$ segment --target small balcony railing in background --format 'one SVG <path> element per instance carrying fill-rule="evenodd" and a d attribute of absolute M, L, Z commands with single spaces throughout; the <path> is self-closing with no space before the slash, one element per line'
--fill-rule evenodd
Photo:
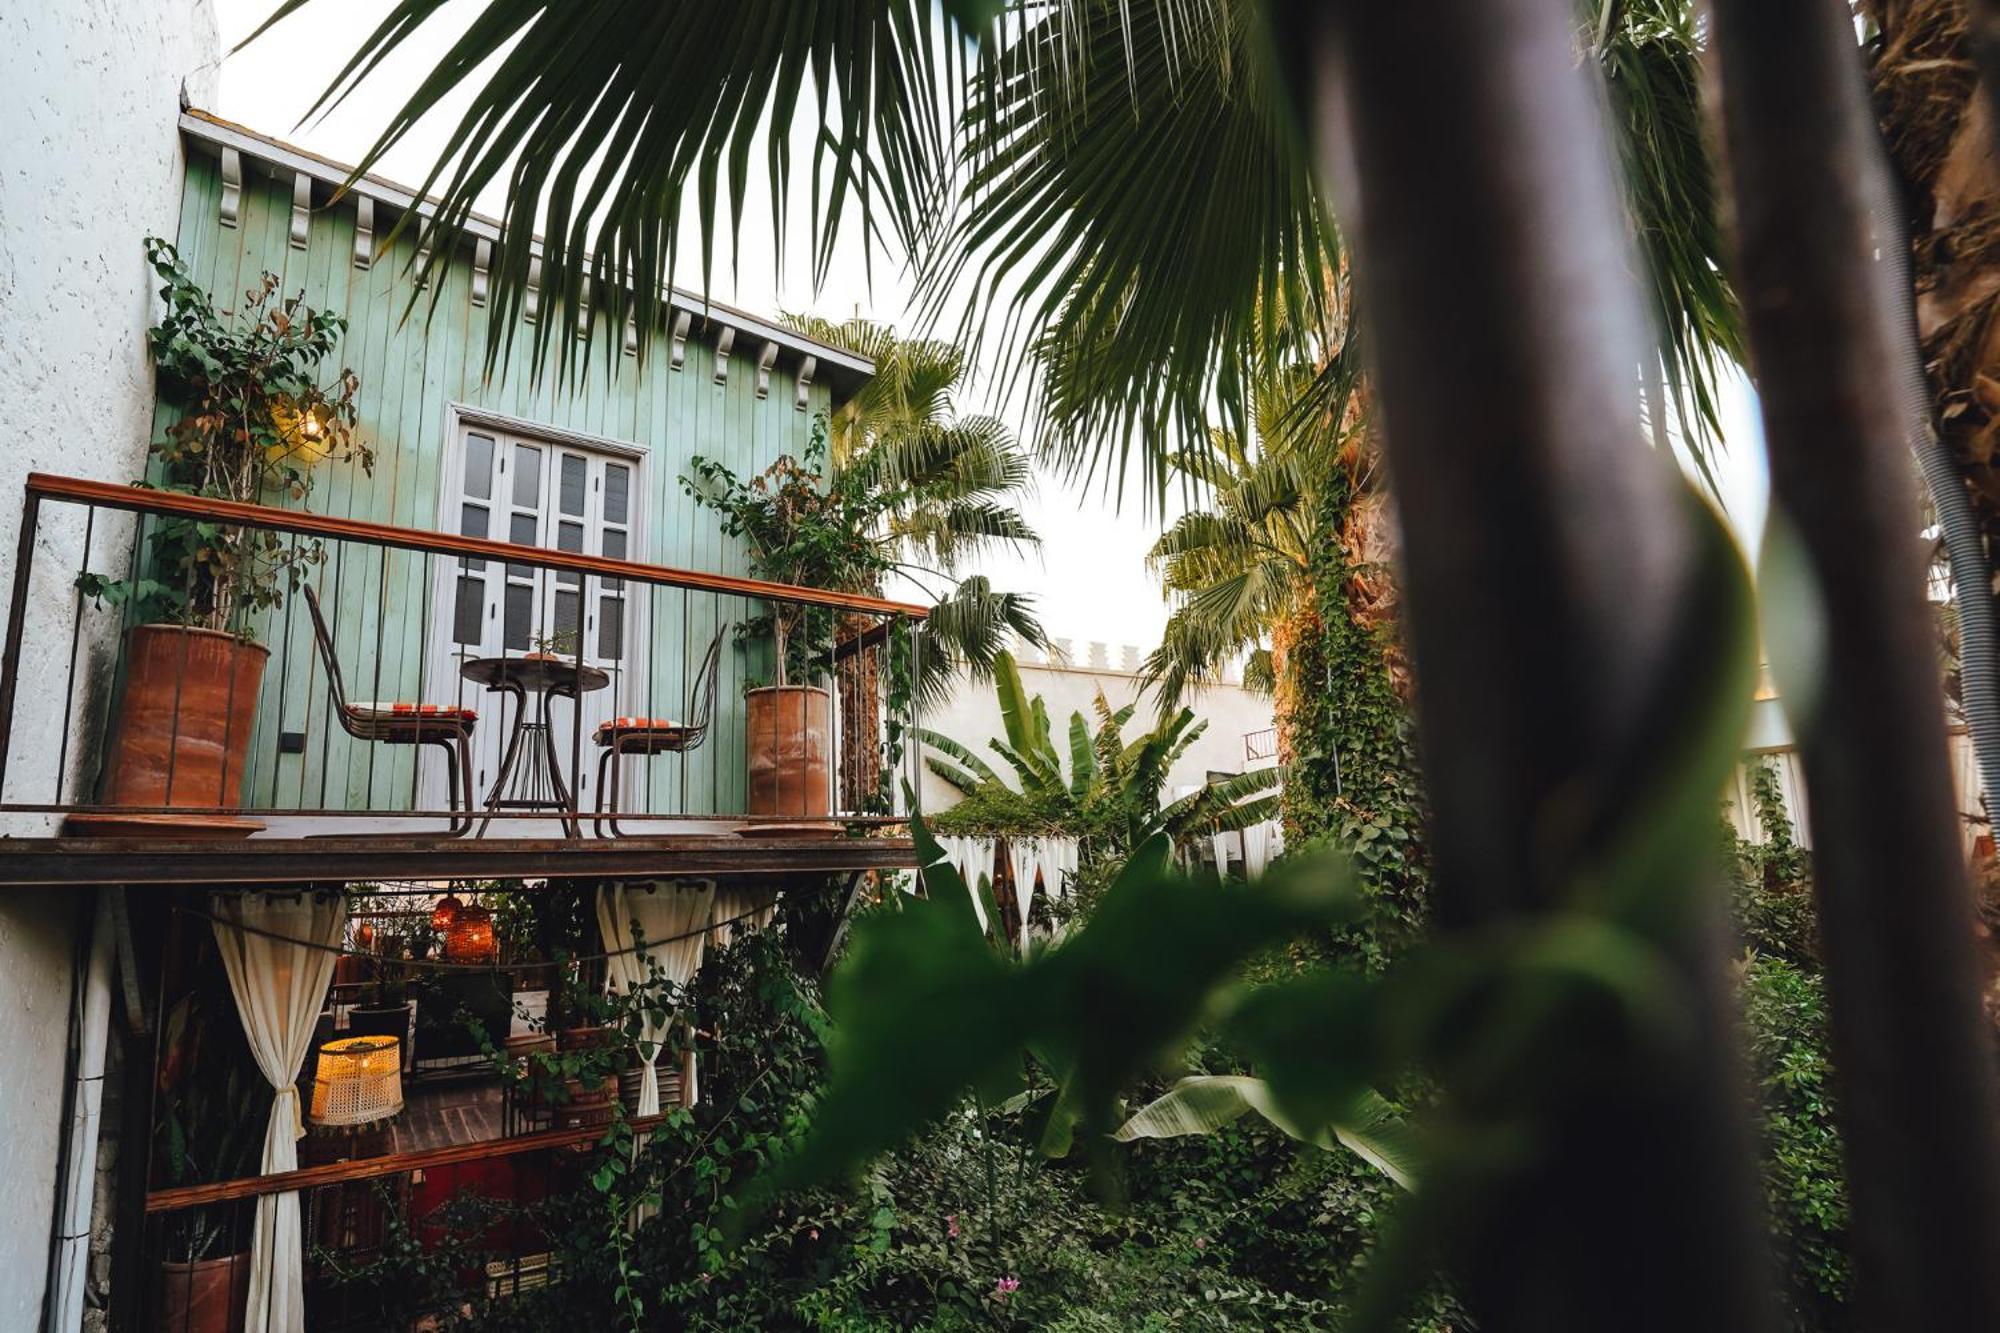
<path fill-rule="evenodd" d="M 1276 760 L 1278 753 L 1278 733 L 1275 727 L 1245 733 L 1244 737 L 1245 757 L 1246 766 Z"/>
<path fill-rule="evenodd" d="M 469 821 L 471 836 L 645 835 L 834 816 L 846 823 L 895 822 L 899 789 L 916 785 L 917 690 L 925 608 L 892 601 L 275 508 L 36 474 L 28 480 L 6 640 L 0 652 L 0 813 L 69 816 L 75 829 L 92 817 L 259 820 L 275 832 L 438 834 Z M 273 534 L 298 572 L 277 603 L 243 625 L 270 653 L 260 678 L 203 667 L 185 650 L 138 737 L 166 778 L 152 800 L 114 799 L 124 697 L 133 687 L 134 605 L 108 606 L 85 592 L 86 579 L 143 577 L 169 593 L 150 561 L 162 525 L 193 523 Z M 778 609 L 796 612 L 790 680 L 825 691 L 815 745 L 759 744 L 747 691 L 775 679 L 768 623 Z M 450 799 L 448 744 L 394 742 L 398 726 L 445 728 L 445 717 L 465 718 L 469 789 Z M 304 592 L 315 592 L 350 704 L 383 724 L 358 736 L 336 707 Z M 605 737 L 635 723 L 707 730 L 684 748 L 639 746 L 607 761 Z M 196 695 L 224 693 L 224 735 L 196 734 L 184 720 Z M 554 687 L 494 690 L 473 677 L 538 677 Z M 532 766 L 517 751 L 507 789 L 492 800 L 510 750 L 534 749 Z M 616 772 L 618 826 L 597 820 Z M 709 644 L 719 644 L 714 681 L 697 679 Z"/>

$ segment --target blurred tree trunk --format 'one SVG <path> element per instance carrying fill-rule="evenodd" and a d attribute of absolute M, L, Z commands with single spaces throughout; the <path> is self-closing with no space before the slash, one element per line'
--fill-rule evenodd
<path fill-rule="evenodd" d="M 1695 516 L 1668 459 L 1645 446 L 1634 373 L 1649 342 L 1623 223 L 1601 92 L 1577 62 L 1569 0 L 1443 0 L 1422 6 L 1350 1 L 1283 12 L 1284 49 L 1318 161 L 1352 239 L 1400 528 L 1404 601 L 1420 708 L 1441 939 L 1488 940 L 1555 920 L 1658 764 L 1691 679 L 1715 668 L 1689 636 L 1703 613 Z M 1655 910 L 1648 937 L 1671 978 L 1681 1035 L 1649 1042 L 1599 1031 L 1563 1056 L 1594 1071 L 1541 1093 L 1483 1082 L 1471 1063 L 1444 1072 L 1446 1115 L 1524 1116 L 1538 1134 L 1456 1214 L 1455 1274 L 1479 1326 L 1495 1330 L 1736 1330 L 1762 1327 L 1768 1314 L 1742 1094 L 1733 1057 L 1713 907 L 1692 884 L 1675 884 Z"/>
<path fill-rule="evenodd" d="M 1929 606 L 1915 528 L 1919 511 L 1906 442 L 1915 426 L 1901 392 L 1899 268 L 1872 258 L 1893 226 L 1877 131 L 1866 106 L 1847 6 L 1839 0 L 1723 0 L 1714 11 L 1743 304 L 1766 427 L 1778 541 L 1769 564 L 1800 567 L 1820 608 L 1816 664 L 1773 658 L 1795 683 L 1788 691 L 1811 797 L 1818 888 L 1850 1190 L 1863 1328 L 2000 1328 L 2000 1134 L 1991 1043 L 1978 1004 L 1970 898 L 1948 764 Z M 1944 245 L 1919 287 L 1937 338 L 1948 327 L 1992 338 L 1994 292 L 1967 300 Z M 1968 76 L 1949 109 L 1964 121 L 1985 119 Z M 1933 23 L 1944 5 L 1889 6 L 1907 24 L 1922 10 Z"/>

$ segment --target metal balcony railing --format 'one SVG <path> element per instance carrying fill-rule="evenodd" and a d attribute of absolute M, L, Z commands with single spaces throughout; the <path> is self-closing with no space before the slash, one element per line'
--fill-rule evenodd
<path fill-rule="evenodd" d="M 895 800 L 905 780 L 915 787 L 917 692 L 926 608 L 882 599 L 258 505 L 38 474 L 28 478 L 0 675 L 0 816 L 65 816 L 71 832 L 153 818 L 163 834 L 216 826 L 270 833 L 566 839 L 698 833 L 718 827 L 833 819 L 848 825 L 897 822 Z M 160 552 L 191 530 L 279 569 L 270 604 L 232 615 L 222 635 L 153 627 L 153 607 L 201 602 L 200 575 L 161 569 Z M 774 692 L 773 617 L 789 627 L 788 690 Z M 120 602 L 103 598 L 103 581 L 124 580 Z"/>

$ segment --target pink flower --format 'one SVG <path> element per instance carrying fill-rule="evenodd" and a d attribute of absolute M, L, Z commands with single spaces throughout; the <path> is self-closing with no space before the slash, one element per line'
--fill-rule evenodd
<path fill-rule="evenodd" d="M 947 1232 L 947 1237 L 952 1239 L 959 1238 L 960 1232 L 957 1215 L 952 1214 L 946 1216 Z"/>
<path fill-rule="evenodd" d="M 1194 1242 L 1194 1246 L 1199 1250 L 1205 1250 L 1207 1243 L 1205 1238 L 1197 1237 Z"/>
<path fill-rule="evenodd" d="M 809 1239 L 813 1241 L 817 1241 L 821 1235 L 816 1227 L 809 1230 Z"/>
<path fill-rule="evenodd" d="M 1004 1301 L 1019 1289 L 1020 1283 L 1016 1277 L 1007 1276 L 1000 1279 L 996 1284 L 994 1295 L 996 1299 Z"/>

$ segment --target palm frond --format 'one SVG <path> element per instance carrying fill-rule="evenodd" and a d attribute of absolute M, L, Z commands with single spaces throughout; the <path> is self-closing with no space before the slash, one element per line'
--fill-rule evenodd
<path fill-rule="evenodd" d="M 962 794 L 969 796 L 979 790 L 982 781 L 969 771 L 935 756 L 926 756 L 925 763 L 927 768 Z"/>
<path fill-rule="evenodd" d="M 970 772 L 977 781 L 1000 783 L 999 775 L 975 752 L 950 737 L 929 728 L 918 728 L 915 733 L 920 741 Z"/>
<path fill-rule="evenodd" d="M 1142 447 L 1155 491 L 1165 485 L 1159 440 L 1200 432 L 1212 402 L 1242 426 L 1249 413 L 1243 389 L 1251 363 L 1282 345 L 1293 310 L 1315 320 L 1323 298 L 1321 275 L 1337 268 L 1339 248 L 1245 0 L 1056 6 L 1041 11 L 996 55 L 966 128 L 964 204 L 924 262 L 926 308 L 937 311 L 956 296 L 972 297 L 964 335 L 995 325 L 1010 334 L 1004 363 L 1032 379 L 1046 447 L 1065 468 L 1124 477 L 1135 443 Z M 1010 290 L 1001 319 L 990 308 L 995 293 Z"/>
<path fill-rule="evenodd" d="M 535 325 L 533 365 L 541 367 L 552 348 L 565 367 L 575 368 L 600 337 L 615 364 L 618 331 L 633 316 L 643 341 L 662 323 L 664 293 L 676 273 L 686 204 L 695 205 L 700 280 L 710 281 L 719 240 L 735 240 L 743 224 L 753 153 L 766 160 L 773 225 L 791 217 L 793 133 L 819 126 L 812 149 L 809 228 L 814 276 L 824 276 L 843 225 L 911 251 L 936 224 L 934 211 L 953 170 L 950 151 L 969 51 L 930 6 L 894 0 L 841 0 L 828 4 L 661 5 L 645 0 L 554 6 L 542 0 L 486 0 L 362 156 L 357 176 L 465 91 L 471 95 L 419 192 L 442 197 L 429 233 L 432 266 L 447 262 L 462 241 L 475 199 L 493 183 L 507 185 L 501 238 L 493 256 L 489 364 L 507 352 L 523 307 L 539 230 L 542 314 Z M 398 0 L 307 115 L 340 105 L 389 59 L 426 40 L 445 0 Z M 588 341 L 567 337 L 585 306 L 603 313 Z M 265 27 L 296 11 L 306 0 L 284 0 Z"/>
<path fill-rule="evenodd" d="M 1214 1133 L 1249 1112 L 1257 1115 L 1288 1136 L 1328 1151 L 1338 1145 L 1354 1152 L 1407 1190 L 1414 1187 L 1417 1159 L 1415 1136 L 1407 1122 L 1378 1094 L 1366 1090 L 1345 1112 L 1324 1125 L 1302 1124 L 1286 1113 L 1263 1079 L 1240 1075 L 1199 1075 L 1180 1080 L 1167 1093 L 1137 1110 L 1112 1136 L 1118 1141 Z"/>
<path fill-rule="evenodd" d="M 1741 314 L 1724 274 L 1718 191 L 1702 105 L 1702 40 L 1693 7 L 1682 0 L 1589 0 L 1583 18 L 1602 38 L 1594 46 L 1618 132 L 1616 136 L 1632 229 L 1648 278 L 1660 366 L 1669 403 L 1648 404 L 1649 414 L 1672 408 L 1681 436 L 1712 489 L 1712 457 L 1721 444 L 1718 396 L 1722 376 L 1744 353 Z M 1656 444 L 1665 445 L 1667 422 L 1649 421 Z"/>
<path fill-rule="evenodd" d="M 1098 775 L 1095 753 L 1087 724 L 1080 713 L 1072 713 L 1069 726 L 1072 795 L 1080 800 L 1088 795 Z"/>

